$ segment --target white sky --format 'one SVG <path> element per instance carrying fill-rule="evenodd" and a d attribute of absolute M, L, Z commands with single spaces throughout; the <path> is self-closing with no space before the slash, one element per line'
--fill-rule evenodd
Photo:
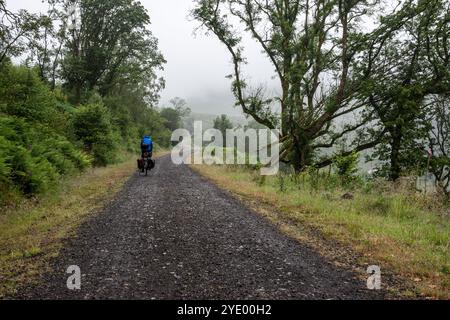
<path fill-rule="evenodd" d="M 159 40 L 159 46 L 167 61 L 163 75 L 166 80 L 166 88 L 162 93 L 161 105 L 167 105 L 170 99 L 177 96 L 186 99 L 194 112 L 236 115 L 242 114 L 240 109 L 233 107 L 234 101 L 231 91 L 231 81 L 224 76 L 232 73 L 231 59 L 225 47 L 213 36 L 205 36 L 203 30 L 194 35 L 194 30 L 200 24 L 195 21 L 190 21 L 189 12 L 193 5 L 192 0 L 140 0 L 149 11 L 152 22 L 150 29 Z M 272 83 L 273 69 L 252 40 L 246 38 L 245 43 L 246 50 L 245 55 L 251 63 L 246 67 L 246 71 L 256 83 Z M 46 12 L 47 5 L 39 0 L 6 0 L 8 7 L 13 10 L 26 9 L 32 12 Z"/>

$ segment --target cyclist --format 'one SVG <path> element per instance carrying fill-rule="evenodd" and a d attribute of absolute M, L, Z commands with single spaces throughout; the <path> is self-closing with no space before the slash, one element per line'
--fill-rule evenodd
<path fill-rule="evenodd" d="M 151 137 L 146 135 L 147 136 L 144 136 L 141 142 L 142 159 L 143 158 L 145 158 L 145 154 L 147 154 L 147 157 L 151 159 L 152 158 L 153 148 L 153 142 Z"/>
<path fill-rule="evenodd" d="M 141 172 L 146 172 L 153 169 L 155 165 L 155 161 L 153 159 L 152 161 L 153 149 L 153 142 L 151 137 L 149 136 L 144 136 L 142 140 L 141 141 L 141 159 L 138 159 L 138 168 L 139 168 Z"/>

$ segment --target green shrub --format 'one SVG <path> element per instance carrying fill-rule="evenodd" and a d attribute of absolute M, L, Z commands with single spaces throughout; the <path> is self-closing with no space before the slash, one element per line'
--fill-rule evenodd
<path fill-rule="evenodd" d="M 31 151 L 34 157 L 44 157 L 55 167 L 60 174 L 69 174 L 79 170 L 82 170 L 86 168 L 90 165 L 90 159 L 74 146 L 75 145 L 66 140 L 64 137 L 58 136 L 43 136 L 40 144 L 33 144 Z"/>
<path fill-rule="evenodd" d="M 61 176 L 82 170 L 90 165 L 90 160 L 68 138 L 71 134 L 67 124 L 71 111 L 60 89 L 54 92 L 41 80 L 36 71 L 24 66 L 14 66 L 10 64 L 4 64 L 0 73 L 0 186 L 2 193 L 0 197 L 0 203 L 3 203 L 9 190 L 19 191 L 26 195 L 33 195 L 45 192 L 55 186 Z"/>
<path fill-rule="evenodd" d="M 97 102 L 83 106 L 82 106 L 76 110 L 73 119 L 74 132 L 77 138 L 83 143 L 85 150 L 93 156 L 94 160 L 94 165 L 99 166 L 104 166 L 115 162 L 118 149 L 117 144 L 118 140 L 117 135 L 114 134 L 109 111 L 101 102 Z"/>
<path fill-rule="evenodd" d="M 359 155 L 356 151 L 347 156 L 337 155 L 334 161 L 334 164 L 337 169 L 337 173 L 341 178 L 343 184 L 348 185 L 355 180 L 356 175 L 358 170 L 358 163 Z"/>
<path fill-rule="evenodd" d="M 53 129 L 62 132 L 65 123 L 63 113 L 59 112 L 58 105 L 58 101 L 53 92 L 40 79 L 35 70 L 22 66 L 4 65 L 0 74 L 0 112 L 10 115 L 26 119 L 31 122 L 51 125 Z"/>
<path fill-rule="evenodd" d="M 84 169 L 90 165 L 90 159 L 85 155 L 64 137 L 53 131 L 47 127 L 42 125 L 30 123 L 26 120 L 10 116 L 2 116 L 0 119 L 0 182 L 2 190 L 16 189 L 27 195 L 33 195 L 43 193 L 47 191 L 56 185 L 61 175 L 70 174 Z M 0 196 L 0 202 L 3 202 L 4 197 Z"/>
<path fill-rule="evenodd" d="M 11 148 L 12 157 L 11 162 L 12 171 L 10 177 L 11 180 L 24 194 L 29 195 L 37 194 L 46 192 L 57 180 L 59 176 L 55 168 L 43 157 L 33 157 L 29 151 L 22 146 L 15 146 Z"/>
<path fill-rule="evenodd" d="M 10 162 L 11 157 L 8 151 L 8 147 L 7 146 L 8 142 L 4 137 L 0 136 L 0 183 L 6 183 L 8 180 L 9 175 L 10 177 L 11 167 Z"/>

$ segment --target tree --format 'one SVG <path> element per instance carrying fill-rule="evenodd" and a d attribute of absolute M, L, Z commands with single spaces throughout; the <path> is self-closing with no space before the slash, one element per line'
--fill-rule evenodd
<path fill-rule="evenodd" d="M 432 95 L 441 95 L 450 93 L 450 49 L 449 42 L 450 27 L 448 23 L 450 16 L 450 6 L 442 0 L 432 0 L 430 1 L 409 2 L 405 7 L 409 13 L 408 18 L 401 29 L 396 32 L 387 33 L 382 39 L 384 46 L 379 52 L 378 57 L 371 62 L 372 74 L 367 90 L 370 104 L 381 123 L 383 128 L 388 134 L 386 140 L 376 148 L 375 157 L 385 162 L 390 180 L 397 180 L 402 172 L 420 165 L 424 167 L 427 162 L 424 143 L 428 135 L 430 124 L 428 117 L 427 102 Z M 393 15 L 386 23 L 387 27 L 395 26 L 404 15 L 402 11 L 400 14 Z"/>
<path fill-rule="evenodd" d="M 109 1 L 97 0 L 78 0 L 74 2 L 80 7 L 80 29 L 73 29 L 65 44 L 65 55 L 62 67 L 62 75 L 66 82 L 67 88 L 72 92 L 75 104 L 80 102 L 83 93 L 97 88 L 101 95 L 105 96 L 119 86 L 125 84 L 147 87 L 147 101 L 154 104 L 159 97 L 158 92 L 164 85 L 163 80 L 156 75 L 156 70 L 161 68 L 165 61 L 162 55 L 158 50 L 158 42 L 149 29 L 150 19 L 146 10 L 140 2 L 132 0 L 113 0 Z M 68 11 L 68 6 L 63 6 L 62 10 Z"/>
<path fill-rule="evenodd" d="M 58 1 L 49 0 L 49 9 L 47 10 L 47 14 L 41 17 L 42 23 L 40 27 L 35 30 L 29 44 L 29 53 L 28 62 L 31 62 L 35 64 L 39 70 L 40 77 L 45 81 L 48 82 L 52 90 L 55 90 L 57 79 L 59 78 L 60 74 L 61 61 L 63 57 L 63 47 L 67 39 L 68 33 L 68 18 L 67 13 L 57 7 Z"/>
<path fill-rule="evenodd" d="M 0 65 L 8 58 L 18 56 L 24 52 L 27 48 L 27 45 L 32 37 L 33 33 L 45 22 L 45 18 L 35 15 L 29 13 L 25 10 L 21 10 L 16 13 L 12 12 L 6 8 L 6 0 L 0 0 Z"/>
<path fill-rule="evenodd" d="M 226 130 L 234 128 L 232 123 L 226 115 L 221 115 L 214 120 L 214 129 L 216 129 L 222 132 L 223 136 L 227 135 L 226 134 Z"/>
<path fill-rule="evenodd" d="M 185 101 L 184 99 L 177 97 L 174 98 L 170 100 L 170 102 L 172 104 L 172 108 L 176 110 L 179 114 L 182 117 L 186 117 L 190 115 L 191 111 L 191 110 L 187 105 L 186 99 Z"/>
<path fill-rule="evenodd" d="M 437 185 L 441 191 L 445 194 L 448 201 L 450 198 L 450 102 L 448 98 L 443 98 L 439 99 L 434 99 L 433 103 L 430 105 L 428 114 L 429 120 L 432 126 L 428 134 L 428 142 L 430 162 L 429 170 L 433 173 L 436 179 Z"/>
<path fill-rule="evenodd" d="M 180 128 L 181 124 L 181 115 L 179 111 L 173 108 L 163 108 L 160 113 L 162 117 L 166 120 L 166 124 L 165 125 L 169 130 L 174 131 Z"/>
<path fill-rule="evenodd" d="M 214 120 L 214 124 L 213 128 L 219 130 L 222 134 L 224 145 L 224 146 L 228 145 L 226 143 L 226 131 L 230 129 L 233 129 L 233 125 L 226 115 L 220 115 L 222 116 L 218 117 Z"/>
<path fill-rule="evenodd" d="M 361 109 L 367 102 L 357 99 L 369 74 L 356 73 L 362 63 L 368 63 L 362 59 L 374 35 L 372 32 L 363 32 L 362 21 L 369 18 L 376 6 L 377 1 L 313 0 L 304 1 L 296 0 L 198 0 L 192 14 L 207 30 L 215 35 L 226 47 L 231 55 L 234 68 L 232 90 L 241 109 L 260 123 L 271 129 L 281 128 L 281 141 L 283 145 L 281 157 L 293 165 L 297 172 L 312 164 L 321 167 L 331 164 L 333 159 L 317 159 L 317 153 L 324 149 L 332 148 L 339 139 L 364 126 L 371 120 L 370 116 L 362 113 Z M 242 67 L 245 62 L 241 31 L 247 32 L 255 39 L 273 66 L 279 83 L 281 94 L 276 96 L 268 96 L 263 87 L 251 88 L 244 78 Z M 373 147 L 379 143 L 385 134 L 371 135 L 357 135 L 358 139 L 352 142 L 353 150 L 349 150 L 348 154 Z M 231 22 L 238 21 L 243 30 Z M 276 107 L 280 108 L 280 114 L 273 111 Z"/>
<path fill-rule="evenodd" d="M 180 111 L 187 108 L 187 103 L 184 99 L 177 97 L 175 97 L 169 101 L 172 106 L 173 109 L 180 110 Z"/>
<path fill-rule="evenodd" d="M 187 102 L 183 99 L 178 97 L 175 97 L 169 101 L 172 107 L 167 108 L 163 108 L 160 113 L 162 117 L 166 120 L 166 126 L 170 131 L 174 131 L 178 129 L 182 126 L 182 119 L 190 115 L 191 109 L 187 106 Z"/>

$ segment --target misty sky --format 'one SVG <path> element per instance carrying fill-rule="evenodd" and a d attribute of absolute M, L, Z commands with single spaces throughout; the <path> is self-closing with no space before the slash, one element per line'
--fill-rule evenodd
<path fill-rule="evenodd" d="M 193 5 L 192 0 L 140 0 L 150 13 L 152 22 L 151 29 L 155 36 L 159 39 L 160 49 L 163 53 L 167 61 L 163 75 L 166 80 L 166 88 L 162 93 L 161 105 L 167 105 L 170 99 L 177 96 L 186 99 L 194 112 L 214 114 L 222 114 L 237 115 L 241 114 L 240 109 L 233 107 L 234 99 L 231 93 L 231 83 L 225 76 L 232 73 L 231 59 L 225 47 L 213 36 L 206 36 L 204 31 L 198 31 L 194 36 L 194 31 L 200 24 L 189 17 L 189 12 Z M 255 83 L 266 83 L 269 87 L 273 87 L 272 81 L 273 69 L 261 53 L 260 48 L 248 37 L 245 41 L 245 55 L 250 62 L 245 71 Z M 13 10 L 26 9 L 32 12 L 46 12 L 47 5 L 38 0 L 6 0 L 8 7 Z"/>

